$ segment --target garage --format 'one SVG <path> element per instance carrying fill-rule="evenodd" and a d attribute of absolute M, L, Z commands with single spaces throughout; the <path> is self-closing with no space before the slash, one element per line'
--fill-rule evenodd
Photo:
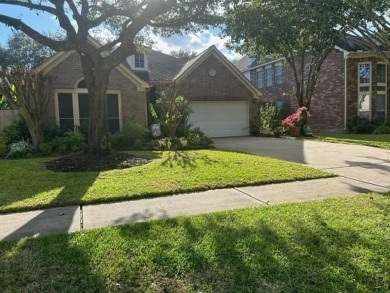
<path fill-rule="evenodd" d="M 208 137 L 222 137 L 245 136 L 249 135 L 249 103 L 245 101 L 193 101 L 189 103 L 193 112 L 190 114 L 190 123 L 195 127 L 199 127 Z"/>

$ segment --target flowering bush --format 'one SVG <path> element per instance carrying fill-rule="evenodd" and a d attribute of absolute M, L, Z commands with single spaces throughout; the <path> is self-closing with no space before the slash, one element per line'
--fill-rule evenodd
<path fill-rule="evenodd" d="M 293 126 L 301 126 L 306 123 L 307 118 L 308 114 L 308 109 L 305 107 L 301 107 L 297 109 L 297 111 L 286 118 L 282 121 L 282 126 L 292 127 Z"/>

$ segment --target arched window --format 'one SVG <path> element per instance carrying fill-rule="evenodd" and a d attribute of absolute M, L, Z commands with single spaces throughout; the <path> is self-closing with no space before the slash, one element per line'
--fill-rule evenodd
<path fill-rule="evenodd" d="M 86 83 L 84 79 L 83 79 L 78 83 L 77 88 L 82 89 L 83 89 L 87 88 Z"/>

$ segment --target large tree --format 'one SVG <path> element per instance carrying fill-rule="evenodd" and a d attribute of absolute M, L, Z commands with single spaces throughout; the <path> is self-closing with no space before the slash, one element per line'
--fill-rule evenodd
<path fill-rule="evenodd" d="M 23 20 L 0 13 L 0 22 L 23 32 L 36 41 L 56 51 L 63 51 L 74 50 L 79 53 L 85 79 L 90 97 L 89 102 L 89 150 L 95 152 L 107 151 L 109 147 L 108 136 L 106 93 L 109 76 L 112 70 L 117 66 L 128 56 L 136 53 L 136 46 L 140 36 L 146 28 L 160 28 L 164 34 L 178 33 L 184 30 L 193 30 L 217 22 L 218 0 L 98 0 L 45 0 L 0 0 L 0 8 L 5 5 L 34 10 L 38 13 L 45 13 L 54 17 L 65 33 L 63 39 L 58 39 L 47 36 L 34 29 Z M 114 37 L 102 46 L 98 47 L 90 42 L 90 33 L 94 30 L 102 28 L 109 29 Z"/>
<path fill-rule="evenodd" d="M 224 33 L 231 36 L 230 46 L 240 52 L 258 58 L 268 55 L 277 54 L 284 58 L 293 71 L 295 84 L 295 94 L 299 106 L 305 106 L 309 108 L 316 86 L 321 66 L 327 56 L 332 50 L 340 32 L 344 32 L 344 25 L 340 24 L 336 29 L 336 10 L 340 6 L 334 7 L 332 2 L 317 0 L 257 0 L 253 1 L 233 1 L 226 8 L 227 22 Z"/>
<path fill-rule="evenodd" d="M 7 46 L 4 50 L 4 55 L 3 60 L 0 59 L 0 65 L 4 67 L 13 66 L 29 68 L 33 68 L 41 64 L 45 60 L 54 54 L 54 51 L 47 47 L 35 41 L 22 32 L 20 31 L 14 31 L 10 37 L 7 42 Z"/>

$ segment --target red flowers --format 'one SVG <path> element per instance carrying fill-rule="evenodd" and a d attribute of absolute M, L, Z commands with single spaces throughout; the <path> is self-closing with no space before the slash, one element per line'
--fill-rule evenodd
<path fill-rule="evenodd" d="M 305 107 L 299 107 L 296 112 L 285 118 L 282 122 L 282 126 L 288 126 L 286 127 L 297 126 L 301 126 L 306 123 L 307 118 L 308 114 L 308 109 Z"/>

